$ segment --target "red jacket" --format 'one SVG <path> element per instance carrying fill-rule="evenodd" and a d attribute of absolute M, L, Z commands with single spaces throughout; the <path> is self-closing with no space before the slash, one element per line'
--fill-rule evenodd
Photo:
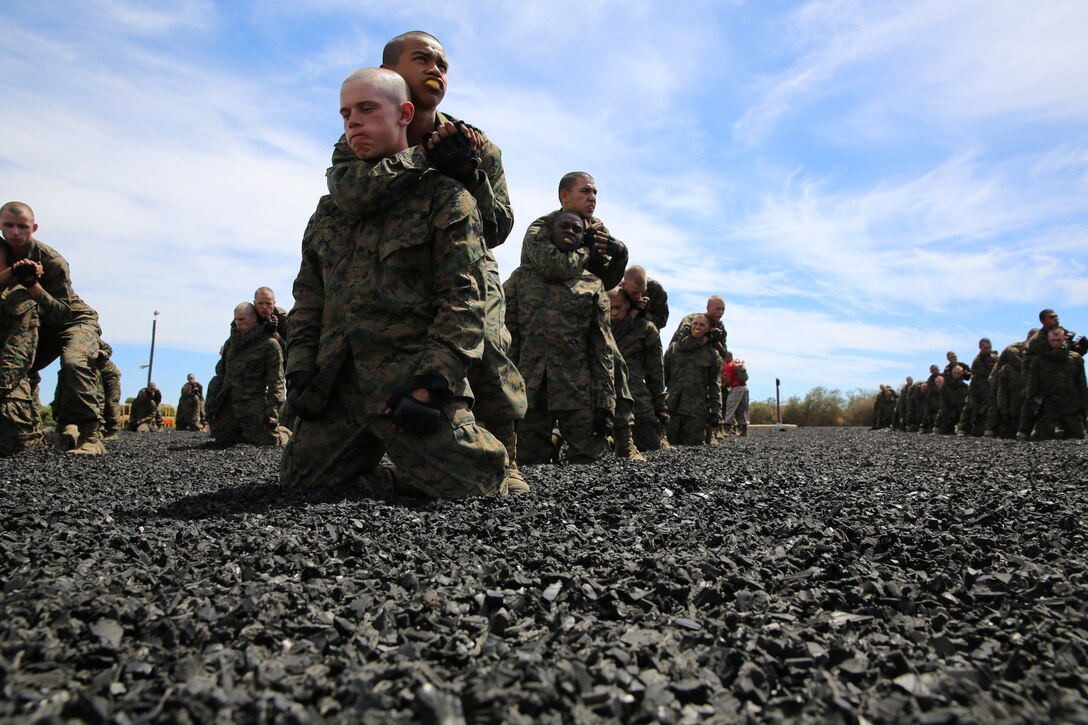
<path fill-rule="evenodd" d="M 722 383 L 723 387 L 737 387 L 745 385 L 748 377 L 743 361 L 735 360 L 732 362 L 724 362 L 722 365 Z"/>

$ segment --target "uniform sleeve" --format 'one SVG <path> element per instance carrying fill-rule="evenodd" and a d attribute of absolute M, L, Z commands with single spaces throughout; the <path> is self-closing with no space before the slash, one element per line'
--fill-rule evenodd
<path fill-rule="evenodd" d="M 485 137 L 485 145 L 480 157 L 485 178 L 473 194 L 476 201 L 481 217 L 483 235 L 487 248 L 491 249 L 500 245 L 507 239 L 513 227 L 514 217 L 507 184 L 501 159 L 501 150 Z"/>
<path fill-rule="evenodd" d="M 319 258 L 315 246 L 317 231 L 322 223 L 327 201 L 322 199 L 307 225 L 302 242 L 302 258 L 299 271 L 293 285 L 294 306 L 289 314 L 291 333 L 287 340 L 287 358 L 289 365 L 285 371 L 287 375 L 297 371 L 316 372 L 318 347 L 320 339 L 325 300 L 324 282 Z M 211 386 L 209 385 L 209 399 L 211 396 Z"/>
<path fill-rule="evenodd" d="M 215 368 L 215 373 L 208 386 L 208 391 L 206 399 L 207 412 L 211 413 L 218 409 L 220 402 L 220 397 L 223 393 L 223 385 L 226 368 L 225 359 L 230 351 L 230 339 L 223 345 L 221 354 Z"/>
<path fill-rule="evenodd" d="M 608 299 L 602 288 L 598 288 L 596 300 L 596 311 L 587 342 L 590 373 L 593 389 L 592 402 L 593 408 L 603 408 L 611 411 L 615 410 L 616 397 L 615 384 L 615 365 L 611 349 L 615 343 L 611 332 Z"/>
<path fill-rule="evenodd" d="M 715 354 L 715 360 L 714 364 L 708 367 L 707 381 L 707 386 L 709 405 L 709 415 L 714 416 L 721 417 L 722 411 L 722 392 L 720 372 L 721 366 L 720 362 Z"/>
<path fill-rule="evenodd" d="M 659 413 L 667 410 L 667 402 L 665 392 L 665 385 L 664 364 L 660 334 L 657 328 L 651 324 L 646 326 L 644 349 L 645 358 L 643 362 L 644 379 L 651 395 L 654 410 Z"/>
<path fill-rule="evenodd" d="M 482 358 L 483 351 L 486 274 L 484 263 L 486 253 L 479 213 L 468 194 L 463 191 L 446 203 L 435 217 L 435 239 L 432 259 L 434 279 L 432 295 L 436 313 L 429 327 L 424 350 L 415 372 L 417 376 L 441 376 L 450 388 L 464 377 L 471 362 Z"/>
<path fill-rule="evenodd" d="M 73 317 L 72 305 L 77 298 L 71 284 L 69 267 L 65 259 L 59 257 L 46 260 L 43 266 L 43 276 L 39 282 L 43 292 L 36 299 L 39 309 L 41 323 L 48 327 L 64 327 Z"/>
<path fill-rule="evenodd" d="M 502 285 L 506 301 L 505 320 L 505 325 L 511 337 L 510 345 L 508 351 L 508 357 L 517 365 L 520 358 L 521 348 L 521 333 L 518 315 L 519 299 L 518 294 L 517 271 Z"/>
<path fill-rule="evenodd" d="M 272 343 L 265 346 L 265 392 L 267 404 L 272 411 L 278 411 L 285 399 L 285 393 L 283 371 L 283 356 L 279 343 L 269 338 L 265 341 Z"/>
<path fill-rule="evenodd" d="M 667 293 L 659 283 L 654 284 L 654 294 L 651 299 L 650 306 L 650 321 L 654 323 L 659 329 L 664 329 L 667 324 L 669 318 L 670 312 Z"/>

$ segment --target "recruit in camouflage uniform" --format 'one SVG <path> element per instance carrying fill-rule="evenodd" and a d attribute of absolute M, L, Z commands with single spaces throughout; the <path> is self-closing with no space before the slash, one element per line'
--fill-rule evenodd
<path fill-rule="evenodd" d="M 99 396 L 102 402 L 102 417 L 103 421 L 102 440 L 115 440 L 122 426 L 121 399 L 121 372 L 112 359 L 112 346 L 100 339 L 100 350 L 95 365 L 98 371 L 99 385 Z"/>
<path fill-rule="evenodd" d="M 613 422 L 613 432 L 614 450 L 617 458 L 643 461 L 646 460 L 634 443 L 633 434 L 635 423 L 635 400 L 631 392 L 629 368 L 613 336 L 610 342 L 610 349 L 613 357 L 614 377 L 614 386 L 616 401 Z"/>
<path fill-rule="evenodd" d="M 1036 332 L 1032 329 L 1024 341 L 1015 342 L 1005 347 L 1000 355 L 990 375 L 990 382 L 992 401 L 984 435 L 989 437 L 1014 438 L 1019 430 L 1026 397 L 1027 377 L 1024 368 L 1024 356 L 1027 340 Z"/>
<path fill-rule="evenodd" d="M 475 422 L 466 374 L 470 365 L 483 359 L 487 254 L 478 207 L 465 186 L 431 167 L 419 146 L 409 148 L 403 126 L 387 130 L 394 140 L 367 145 L 359 130 L 364 105 L 381 109 L 377 123 L 388 116 L 390 103 L 400 110 L 397 122 L 410 120 L 406 86 L 391 70 L 367 69 L 350 75 L 340 90 L 347 137 L 370 159 L 339 162 L 326 172 L 330 194 L 322 198 L 304 233 L 301 266 L 295 282 L 288 355 L 292 406 L 302 419 L 281 463 L 281 483 L 292 486 L 331 486 L 372 495 L 403 493 L 449 498 L 501 492 L 508 459 L 502 443 Z M 386 452 L 394 468 L 378 465 Z"/>
<path fill-rule="evenodd" d="M 612 334 L 627 365 L 630 389 L 634 399 L 634 443 L 640 451 L 650 451 L 662 448 L 665 424 L 668 418 L 664 382 L 663 355 L 659 330 L 646 315 L 631 316 L 630 304 L 626 295 L 622 295 L 621 304 L 627 300 L 625 316 L 612 323 Z M 618 301 L 612 298 L 611 302 L 614 306 Z"/>
<path fill-rule="evenodd" d="M 967 401 L 960 424 L 961 435 L 977 437 L 984 435 L 990 415 L 990 410 L 994 397 L 990 378 L 998 359 L 997 353 L 993 351 L 989 341 L 984 339 L 985 344 L 973 360 L 971 366 L 971 382 L 969 388 Z"/>
<path fill-rule="evenodd" d="M 716 429 L 721 423 L 722 398 L 721 393 L 721 359 L 708 335 L 696 328 L 691 334 L 671 344 L 665 356 L 665 376 L 669 413 L 668 436 L 670 443 L 678 445 L 699 445 L 706 442 L 707 428 Z M 699 314 L 692 316 L 692 322 L 706 324 L 706 315 Z"/>
<path fill-rule="evenodd" d="M 905 431 L 908 427 L 908 415 L 909 395 L 912 389 L 913 382 L 913 378 L 908 376 L 905 383 L 900 389 L 896 400 L 896 404 L 894 413 L 893 426 L 895 430 Z"/>
<path fill-rule="evenodd" d="M 889 427 L 893 424 L 897 402 L 897 396 L 892 386 L 886 386 L 877 399 L 875 408 L 874 425 L 874 429 L 881 429 Z"/>
<path fill-rule="evenodd" d="M 605 290 L 614 288 L 622 279 L 628 258 L 626 249 L 620 254 L 610 256 L 600 253 L 595 245 L 588 250 L 584 250 L 578 257 L 582 262 L 584 270 L 599 278 Z M 534 256 L 538 256 L 551 245 L 551 230 L 557 217 L 564 209 L 558 209 L 535 220 L 527 229 L 523 242 L 520 261 L 522 265 L 531 264 Z M 610 236 L 608 230 L 597 217 L 591 216 L 587 219 L 583 217 L 584 224 L 597 226 L 597 236 Z"/>
<path fill-rule="evenodd" d="M 958 365 L 950 367 L 949 376 L 940 388 L 940 405 L 934 427 L 935 432 L 942 435 L 955 434 L 968 400 L 969 386 L 965 381 L 964 368 Z"/>
<path fill-rule="evenodd" d="M 915 381 L 910 398 L 910 425 L 909 430 L 913 432 L 930 433 L 939 407 L 939 393 L 935 385 L 931 386 L 928 381 Z"/>
<path fill-rule="evenodd" d="M 10 202 L 0 207 L 0 217 L 5 240 L 0 246 L 0 287 L 10 284 L 12 270 L 5 267 L 27 260 L 41 266 L 41 278 L 25 286 L 37 305 L 40 324 L 38 345 L 33 364 L 33 371 L 39 371 L 60 357 L 60 382 L 64 390 L 61 409 L 53 411 L 57 424 L 59 446 L 83 454 L 105 454 L 105 449 L 100 440 L 100 410 L 96 361 L 98 357 L 100 331 L 97 313 L 74 292 L 67 262 L 58 252 L 30 235 L 37 228 L 32 209 L 19 202 Z"/>
<path fill-rule="evenodd" d="M 199 400 L 197 391 L 192 383 L 187 382 L 182 386 L 176 410 L 175 421 L 175 429 L 179 431 L 198 431 L 202 429 L 199 416 Z"/>
<path fill-rule="evenodd" d="M 527 407 L 524 380 L 509 356 L 510 335 L 505 326 L 505 301 L 498 265 L 492 250 L 505 242 L 513 228 L 514 218 L 500 150 L 483 132 L 473 127 L 481 143 L 477 151 L 479 174 L 472 188 L 465 187 L 477 202 L 486 249 L 485 263 L 485 338 L 482 358 L 470 364 L 467 375 L 474 399 L 472 410 L 477 422 L 502 442 L 507 451 L 510 465 L 504 487 L 516 493 L 528 492 L 530 488 L 518 471 L 516 460 L 516 421 L 524 417 Z M 426 33 L 414 31 L 391 38 L 383 51 L 383 66 L 401 75 L 407 83 L 415 114 L 408 130 L 408 142 L 411 147 L 423 141 L 423 132 L 434 132 L 446 124 L 461 125 L 460 119 L 437 110 L 447 90 L 445 51 L 437 39 Z M 342 135 L 334 153 L 333 164 L 354 160 L 355 155 Z"/>
<path fill-rule="evenodd" d="M 1029 366 L 1027 381 L 1027 405 L 1032 412 L 1035 430 L 1034 435 L 1035 440 L 1046 440 L 1060 437 L 1082 439 L 1085 435 L 1084 417 L 1088 412 L 1088 386 L 1086 382 L 1084 361 L 1081 355 L 1069 349 L 1066 331 L 1058 325 L 1047 332 L 1049 350 L 1035 353 L 1034 360 Z"/>
<path fill-rule="evenodd" d="M 569 452 L 567 460 L 572 463 L 591 463 L 605 451 L 604 441 L 611 430 L 616 406 L 614 342 L 609 324 L 609 303 L 599 278 L 584 269 L 589 252 L 579 248 L 567 251 L 551 240 L 545 245 L 527 240 L 523 250 L 530 260 L 518 268 L 505 283 L 507 303 L 506 323 L 512 337 L 511 354 L 527 384 L 529 412 L 519 425 L 519 460 L 525 464 L 549 462 L 552 454 L 551 436 L 556 420 Z M 580 242 L 583 225 L 580 216 L 565 211 L 554 218 L 556 231 L 568 224 L 569 247 Z"/>
<path fill-rule="evenodd" d="M 43 442 L 29 376 L 38 342 L 39 321 L 37 305 L 22 285 L 14 285 L 0 291 L 0 412 L 0 457 L 40 447 Z"/>
<path fill-rule="evenodd" d="M 155 432 L 161 430 L 163 423 L 163 419 L 159 410 L 159 406 L 148 388 L 142 388 L 139 392 L 131 405 L 128 420 L 125 426 L 125 430 L 136 432 Z"/>
<path fill-rule="evenodd" d="M 256 321 L 256 313 L 250 302 L 236 307 L 236 323 L 252 318 L 252 328 L 237 324 L 226 342 L 209 387 L 206 412 L 210 422 L 210 431 L 217 444 L 224 447 L 244 442 L 266 446 L 283 446 L 290 438 L 290 431 L 278 424 L 278 412 L 284 401 L 283 363 L 280 345 Z"/>

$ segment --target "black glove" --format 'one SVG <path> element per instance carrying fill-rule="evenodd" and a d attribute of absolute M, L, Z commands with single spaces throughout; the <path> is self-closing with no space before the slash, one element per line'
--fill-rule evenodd
<path fill-rule="evenodd" d="M 442 138 L 435 144 L 434 148 L 428 148 L 428 142 L 433 132 L 423 135 L 422 148 L 429 161 L 439 172 L 452 178 L 467 186 L 475 184 L 479 178 L 479 159 L 474 153 L 468 138 L 461 132 L 465 124 L 459 121 L 457 127 L 459 132 Z"/>
<path fill-rule="evenodd" d="M 420 376 L 412 384 L 394 393 L 385 404 L 392 413 L 392 420 L 395 426 L 407 432 L 419 435 L 428 435 L 438 430 L 446 419 L 441 407 L 450 399 L 450 392 L 444 381 L 434 376 Z M 431 401 L 425 404 L 417 400 L 411 395 L 411 391 L 419 388 L 427 389 Z"/>
<path fill-rule="evenodd" d="M 269 335 L 272 335 L 276 333 L 278 329 L 278 318 L 273 314 L 262 324 L 264 332 Z"/>
<path fill-rule="evenodd" d="M 717 343 L 722 341 L 724 337 L 724 331 L 716 327 L 711 327 L 706 334 L 709 342 L 712 343 Z"/>
<path fill-rule="evenodd" d="M 712 427 L 716 427 L 720 426 L 722 421 L 720 416 L 716 414 L 711 414 L 708 418 L 708 425 Z"/>
<path fill-rule="evenodd" d="M 22 263 L 16 262 L 11 268 L 11 272 L 16 281 L 28 289 L 36 284 L 40 278 L 37 272 L 37 268 L 35 264 L 27 260 Z"/>
<path fill-rule="evenodd" d="M 661 411 L 657 413 L 656 412 L 656 416 L 662 426 L 667 425 L 670 419 L 670 417 L 667 411 Z"/>
<path fill-rule="evenodd" d="M 614 422 L 614 417 L 612 412 L 602 408 L 596 408 L 593 412 L 593 434 L 605 438 L 613 434 Z"/>

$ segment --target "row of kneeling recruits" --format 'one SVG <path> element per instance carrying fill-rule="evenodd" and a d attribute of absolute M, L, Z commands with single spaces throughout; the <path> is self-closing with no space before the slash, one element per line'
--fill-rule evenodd
<path fill-rule="evenodd" d="M 979 352 L 969 366 L 959 361 L 954 352 L 947 352 L 948 363 L 942 372 L 937 365 L 931 365 L 928 380 L 915 382 L 910 376 L 897 393 L 892 386 L 882 386 L 874 405 L 874 427 L 916 432 L 1040 440 L 1059 438 L 1084 438 L 1088 401 L 1083 355 L 1088 351 L 1088 340 L 1060 326 L 1058 314 L 1046 308 L 1039 315 L 1042 326 L 1029 331 L 1025 340 L 1011 343 L 998 354 L 987 337 L 979 340 Z"/>
<path fill-rule="evenodd" d="M 239 305 L 204 406 L 213 437 L 226 445 L 240 440 L 286 446 L 280 467 L 283 485 L 332 487 L 375 495 L 410 494 L 445 497 L 529 491 L 516 464 L 555 460 L 553 438 L 558 431 L 570 462 L 589 462 L 602 455 L 611 436 L 621 456 L 663 446 L 663 427 L 676 443 L 704 443 L 721 424 L 723 359 L 730 372 L 726 399 L 746 427 L 746 371 L 726 358 L 723 301 L 713 296 L 705 312 L 685 316 L 664 356 L 657 330 L 668 322 L 666 292 L 639 267 L 627 267 L 627 251 L 594 215 L 598 188 L 588 172 L 570 172 L 559 181 L 559 209 L 531 223 L 522 246 L 521 265 L 502 285 L 492 249 L 505 241 L 514 223 L 499 150 L 481 131 L 437 110 L 447 90 L 448 60 L 439 41 L 417 30 L 387 43 L 380 67 L 353 72 L 341 85 L 339 111 L 345 128 L 326 174 L 328 188 L 307 225 L 290 314 L 259 298 Z M 8 245 L 0 279 L 5 290 L 47 316 L 51 268 L 71 292 L 66 265 L 58 256 L 26 271 L 27 249 L 46 250 L 29 234 L 37 228 L 28 207 L 19 204 L 26 231 L 26 246 Z M 99 442 L 99 410 L 88 400 L 84 410 L 69 402 L 80 445 Z M 85 305 L 87 347 L 100 343 L 97 315 Z M 66 349 L 61 361 L 62 384 L 74 367 Z"/>

